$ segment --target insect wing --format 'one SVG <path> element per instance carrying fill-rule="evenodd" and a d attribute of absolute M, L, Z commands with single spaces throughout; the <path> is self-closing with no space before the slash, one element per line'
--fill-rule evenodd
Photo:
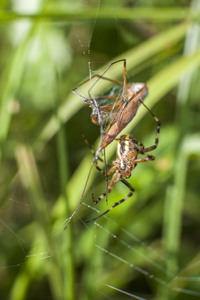
<path fill-rule="evenodd" d="M 100 125 L 101 122 L 104 125 L 110 123 L 118 109 L 123 99 L 123 89 L 121 85 L 116 85 L 116 84 L 112 87 L 107 89 L 106 91 L 104 88 L 104 92 L 100 97 L 98 94 L 98 90 L 100 89 L 100 85 L 104 79 L 100 78 L 97 83 L 93 85 L 89 92 L 88 96 L 89 97 L 83 101 L 88 104 L 90 108 L 92 108 L 91 118 L 92 122 L 96 125 Z M 101 120 L 98 119 L 101 118 Z"/>
<path fill-rule="evenodd" d="M 125 101 L 122 101 L 112 121 L 109 125 L 102 140 L 100 147 L 101 150 L 108 146 L 117 136 L 128 124 L 134 117 L 135 116 L 140 105 L 143 101 L 146 96 L 148 92 L 148 90 L 146 84 L 142 83 L 138 83 L 134 84 L 129 84 L 127 90 L 127 95 L 133 95 L 129 98 L 126 98 Z"/>

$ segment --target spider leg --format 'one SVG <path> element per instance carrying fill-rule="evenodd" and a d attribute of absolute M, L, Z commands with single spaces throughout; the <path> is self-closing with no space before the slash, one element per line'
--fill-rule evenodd
<path fill-rule="evenodd" d="M 147 155 L 147 156 L 143 158 L 136 159 L 135 158 L 134 163 L 138 164 L 136 163 L 146 162 L 150 161 L 155 160 L 155 156 L 149 155 Z"/>
<path fill-rule="evenodd" d="M 114 208 L 119 205 L 125 201 L 133 195 L 135 191 L 134 189 L 125 179 L 121 178 L 120 181 L 124 183 L 130 190 L 130 193 L 125 197 L 119 201 L 113 204 L 110 208 L 100 215 L 95 218 L 92 219 L 85 222 L 88 223 L 94 221 L 99 218 L 106 214 Z"/>
<path fill-rule="evenodd" d="M 111 192 L 115 183 L 115 182 L 111 180 L 111 182 L 109 186 L 107 191 L 103 192 L 95 201 L 94 197 L 94 193 L 92 193 L 92 199 L 95 205 L 99 203 L 105 196 Z"/>
<path fill-rule="evenodd" d="M 107 197 L 108 192 L 109 194 L 108 180 L 108 176 L 114 172 L 116 168 L 114 168 L 109 165 L 107 165 L 105 157 L 105 152 L 104 155 L 104 160 L 102 159 L 98 156 L 98 158 L 95 163 L 96 163 L 96 168 L 100 173 L 106 177 L 106 190 L 105 194 L 102 198 L 105 196 L 106 196 L 106 204 L 108 204 Z M 82 136 L 86 144 L 89 148 L 92 154 L 95 156 L 95 152 L 87 140 L 84 134 L 82 132 Z M 101 160 L 99 161 L 104 162 L 105 167 L 105 171 L 104 171 L 100 168 L 98 164 L 98 160 Z M 94 203 L 96 204 L 94 200 L 94 193 L 92 193 L 92 198 Z M 110 168 L 109 172 L 107 172 L 107 167 Z M 97 202 L 98 203 L 101 199 Z"/>
<path fill-rule="evenodd" d="M 135 164 L 139 163 L 144 162 L 155 160 L 155 156 L 146 154 L 145 152 L 146 152 L 143 144 L 134 139 L 134 143 L 140 146 L 141 148 L 137 150 L 139 151 L 134 152 L 136 151 L 130 152 L 131 153 L 127 155 L 127 156 L 132 163 Z M 146 157 L 140 158 L 135 158 L 137 154 L 138 155 L 141 154 L 145 156 Z"/>
<path fill-rule="evenodd" d="M 112 191 L 114 184 L 120 180 L 121 180 L 121 177 L 117 177 L 119 176 L 118 173 L 116 174 L 114 174 L 112 180 L 111 178 L 110 184 L 104 193 L 101 194 L 101 196 L 99 196 L 95 201 L 94 196 L 94 192 L 92 195 L 92 199 L 95 205 Z M 108 176 L 115 172 L 116 170 L 116 166 L 115 166 L 111 167 L 111 168 L 107 174 L 107 176 Z M 102 169 L 97 166 L 99 165 L 96 165 L 97 170 L 100 172 L 105 176 L 106 176 L 106 174 Z"/>
<path fill-rule="evenodd" d="M 106 167 L 111 168 L 111 166 L 110 165 L 106 163 L 105 158 L 104 160 L 98 156 L 97 160 L 96 161 L 96 167 L 99 172 L 105 176 L 106 176 L 106 172 L 103 171 L 98 165 L 98 160 L 104 163 L 105 167 L 106 170 L 108 168 Z M 90 145 L 83 132 L 81 132 L 82 137 L 84 141 L 90 150 L 90 151 L 95 157 L 95 153 L 96 154 L 91 145 Z"/>
<path fill-rule="evenodd" d="M 157 124 L 156 134 L 155 143 L 154 145 L 147 148 L 143 149 L 143 152 L 148 152 L 153 150 L 156 149 L 159 141 L 160 128 L 161 124 L 160 120 L 156 117 L 150 109 L 144 104 L 142 100 L 139 100 L 143 105 L 149 112 L 153 117 Z"/>
<path fill-rule="evenodd" d="M 139 154 L 143 152 L 144 148 L 144 147 L 143 143 L 140 142 L 134 139 L 133 141 L 136 145 L 140 146 L 138 153 Z"/>
<path fill-rule="evenodd" d="M 90 150 L 90 151 L 95 157 L 95 152 L 90 144 L 85 136 L 83 132 L 81 132 L 82 137 L 84 141 Z M 101 161 L 104 161 L 99 157 L 97 158 Z"/>

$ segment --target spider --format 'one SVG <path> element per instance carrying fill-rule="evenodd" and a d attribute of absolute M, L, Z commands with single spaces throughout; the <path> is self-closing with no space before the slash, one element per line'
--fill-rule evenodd
<path fill-rule="evenodd" d="M 102 137 L 101 143 L 94 156 L 86 181 L 79 203 L 77 207 L 72 214 L 68 220 L 67 224 L 64 229 L 66 229 L 69 223 L 79 208 L 82 202 L 85 192 L 94 164 L 98 159 L 101 151 L 104 150 L 104 162 L 106 167 L 105 153 L 105 149 L 117 136 L 128 124 L 135 116 L 140 105 L 142 103 L 144 106 L 151 114 L 157 122 L 157 128 L 160 128 L 160 122 L 143 102 L 143 100 L 146 96 L 148 91 L 146 84 L 144 83 L 127 84 L 126 67 L 126 59 L 123 59 L 112 62 L 100 76 L 96 74 L 72 90 L 73 93 L 83 98 L 84 100 L 92 109 L 91 119 L 93 123 L 99 125 Z M 123 87 L 121 89 L 118 93 L 105 96 L 93 97 L 91 93 L 94 87 L 100 79 L 106 80 L 116 84 Z M 123 62 L 123 72 L 124 82 L 109 78 L 103 76 L 114 64 Z M 88 82 L 91 83 L 91 79 L 97 78 L 95 82 L 91 85 L 88 91 L 89 99 L 80 94 L 75 91 Z M 107 124 L 109 125 L 104 133 L 103 126 Z M 147 150 L 149 151 L 155 149 L 157 146 L 158 140 L 155 144 L 153 149 Z M 101 105 L 101 101 L 106 101 L 105 105 Z M 105 175 L 107 180 L 107 170 L 105 167 Z M 112 102 L 114 99 L 114 103 L 110 104 L 109 101 Z M 107 198 L 107 191 L 106 193 L 106 200 Z M 108 188 L 105 190 L 109 190 Z"/>
<path fill-rule="evenodd" d="M 112 166 L 107 174 L 108 176 L 113 174 L 112 178 L 108 187 L 108 190 L 105 192 L 95 200 L 94 198 L 94 194 L 92 194 L 92 198 L 95 205 L 101 200 L 109 193 L 111 192 L 115 184 L 120 181 L 124 184 L 130 189 L 130 193 L 122 199 L 115 203 L 108 209 L 103 213 L 96 217 L 86 222 L 87 223 L 94 221 L 99 218 L 106 214 L 114 208 L 119 205 L 125 201 L 133 195 L 135 191 L 134 189 L 126 179 L 130 177 L 133 169 L 137 166 L 138 163 L 150 161 L 154 160 L 155 158 L 154 156 L 146 154 L 148 152 L 153 150 L 157 147 L 159 139 L 160 125 L 157 128 L 157 132 L 154 145 L 144 149 L 144 145 L 140 142 L 134 139 L 131 134 L 123 135 L 118 139 L 114 139 L 118 141 L 117 148 L 117 157 L 115 161 L 113 161 Z M 96 160 L 96 167 L 99 172 L 105 176 L 106 176 L 105 172 L 98 166 L 98 162 Z M 92 153 L 95 155 L 95 153 L 87 141 L 83 135 L 83 137 L 86 143 L 89 147 Z M 146 156 L 142 158 L 138 158 L 139 153 Z M 102 159 L 98 157 L 98 160 L 103 161 Z M 158 121 L 157 117 L 153 117 Z"/>

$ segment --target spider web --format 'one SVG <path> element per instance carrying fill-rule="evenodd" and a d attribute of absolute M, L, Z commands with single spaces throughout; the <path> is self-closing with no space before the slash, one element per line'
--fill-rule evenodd
<path fill-rule="evenodd" d="M 86 225 L 83 221 L 84 217 L 84 212 L 88 211 L 92 214 L 99 214 L 100 210 L 93 206 L 87 203 L 83 202 L 81 208 L 83 212 L 78 212 L 75 218 L 74 222 L 77 227 L 75 230 L 76 247 L 82 249 L 83 256 L 80 258 L 75 255 L 75 258 L 78 262 L 79 266 L 83 265 L 81 272 L 84 274 L 84 268 L 91 267 L 92 284 L 99 299 L 132 299 L 152 299 L 156 296 L 159 299 L 164 299 L 164 294 L 169 300 L 171 296 L 184 299 L 191 299 L 192 296 L 200 299 L 200 294 L 199 285 L 200 277 L 197 276 L 200 262 L 198 252 L 194 256 L 194 260 L 187 265 L 171 272 L 166 269 L 166 261 L 169 254 L 164 252 L 161 245 L 156 243 L 155 239 L 145 241 L 146 237 L 142 235 L 143 230 L 136 214 L 142 214 L 141 208 L 147 211 L 144 204 L 148 205 L 148 201 L 144 202 L 137 207 L 137 201 L 142 198 L 142 192 L 138 192 L 138 195 L 134 195 L 134 201 L 130 200 L 129 203 L 122 208 L 118 208 L 117 215 L 106 215 L 100 221 L 90 225 Z M 64 259 L 65 254 L 60 250 L 65 242 L 65 238 L 67 233 L 63 231 L 65 224 L 65 220 L 58 220 L 54 228 L 47 236 L 48 246 L 40 239 L 39 234 L 32 245 L 31 252 L 29 247 L 32 242 L 31 237 L 27 235 L 26 231 L 14 231 L 12 223 L 18 222 L 24 215 L 31 214 L 32 208 L 29 203 L 12 199 L 6 199 L 8 203 L 0 220 L 2 226 L 1 233 L 1 249 L 9 249 L 6 255 L 11 257 L 13 250 L 18 253 L 15 259 L 10 265 L 6 264 L 6 260 L 2 257 L 1 277 L 10 272 L 10 269 L 14 270 L 13 274 L 21 272 L 21 276 L 25 276 L 27 272 L 38 278 L 46 279 L 48 272 L 48 264 L 57 257 Z M 97 14 L 94 22 L 94 26 L 89 41 L 83 42 L 76 33 L 77 40 L 87 61 L 90 62 L 89 66 L 90 76 L 94 74 L 91 65 L 91 54 L 90 47 L 91 41 L 95 32 L 95 25 L 98 20 L 98 13 L 101 2 L 99 1 L 97 7 Z M 145 170 L 151 174 L 147 166 L 142 166 L 134 174 L 132 179 L 130 179 L 133 184 L 137 184 L 137 177 L 143 176 Z M 122 198 L 127 191 L 123 186 L 119 185 L 109 198 L 109 203 L 118 196 L 117 193 L 121 194 Z M 123 221 L 129 209 L 132 209 L 133 227 L 127 227 Z M 84 257 L 88 251 L 94 255 L 95 261 L 91 259 L 84 265 Z M 20 279 L 15 281 L 16 291 L 20 286 Z M 54 248 L 49 246 L 52 242 L 58 245 Z M 10 240 L 13 248 L 6 247 Z M 160 212 L 162 209 L 161 201 L 155 205 L 160 206 Z M 45 213 L 50 216 L 50 211 Z M 132 205 L 136 204 L 136 210 Z M 120 215 L 120 221 L 116 218 Z M 124 278 L 129 274 L 129 278 Z M 159 234 L 156 239 L 160 238 Z M 143 225 L 148 226 L 148 223 Z"/>
<path fill-rule="evenodd" d="M 124 295 L 125 299 L 133 298 L 145 300 L 154 298 L 156 290 L 160 292 L 157 295 L 179 295 L 180 297 L 187 296 L 192 298 L 192 296 L 199 298 L 200 292 L 197 288 L 200 280 L 198 276 L 194 276 L 198 270 L 200 261 L 198 258 L 191 262 L 188 266 L 173 273 L 167 271 L 165 265 L 167 257 L 158 247 L 141 239 L 125 227 L 121 226 L 106 214 L 101 222 L 96 222 L 92 225 L 86 225 L 80 217 L 78 223 L 82 224 L 82 238 L 79 233 L 83 253 L 93 248 L 92 252 L 95 253 L 95 257 L 99 258 L 103 265 L 100 271 L 94 272 L 93 285 L 97 294 L 97 298 L 101 299 L 100 294 L 109 299 L 115 299 L 116 295 L 120 299 L 120 295 Z M 1 218 L 1 222 L 3 230 L 3 234 L 1 234 L 1 242 L 3 248 L 5 242 L 11 239 L 13 244 L 13 238 L 16 242 L 15 250 L 18 254 L 19 260 L 10 265 L 1 266 L 1 273 L 7 272 L 11 269 L 25 273 L 29 270 L 29 272 L 36 273 L 41 278 L 46 278 L 45 274 L 40 272 L 40 269 L 43 264 L 47 264 L 57 255 L 54 251 L 49 252 L 46 248 L 40 241 L 36 242 L 32 248 L 31 253 L 28 250 L 28 238 L 24 239 L 22 233 L 18 234 L 12 230 L 11 226 Z M 48 237 L 49 242 L 63 238 L 63 227 L 64 223 L 62 221 Z M 123 272 L 129 273 L 129 279 L 134 278 L 138 278 L 138 286 L 130 286 L 128 291 L 121 288 L 124 284 Z M 99 210 L 83 202 L 83 204 L 86 208 L 99 214 Z M 88 235 L 92 242 L 90 247 L 83 246 L 88 239 Z M 118 277 L 118 285 L 113 286 L 113 276 Z M 19 202 L 10 199 L 11 206 L 15 203 L 19 209 Z M 20 203 L 20 207 L 31 209 L 29 205 Z M 195 288 L 185 288 L 188 284 L 197 287 Z M 104 275 L 110 268 L 110 276 Z M 148 291 L 147 284 L 152 287 L 152 291 Z M 143 292 L 139 288 L 141 283 Z M 100 269 L 97 263 L 96 268 Z M 40 268 L 36 267 L 39 263 Z"/>

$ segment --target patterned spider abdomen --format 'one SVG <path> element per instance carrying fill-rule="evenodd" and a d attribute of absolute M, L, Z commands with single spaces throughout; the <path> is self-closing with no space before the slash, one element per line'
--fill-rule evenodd
<path fill-rule="evenodd" d="M 131 175 L 132 170 L 136 167 L 137 164 L 133 162 L 137 159 L 137 154 L 139 150 L 136 144 L 132 135 L 128 134 L 129 135 L 122 135 L 118 141 L 117 150 L 117 161 L 119 165 L 119 172 L 121 176 L 125 178 L 129 178 Z"/>

